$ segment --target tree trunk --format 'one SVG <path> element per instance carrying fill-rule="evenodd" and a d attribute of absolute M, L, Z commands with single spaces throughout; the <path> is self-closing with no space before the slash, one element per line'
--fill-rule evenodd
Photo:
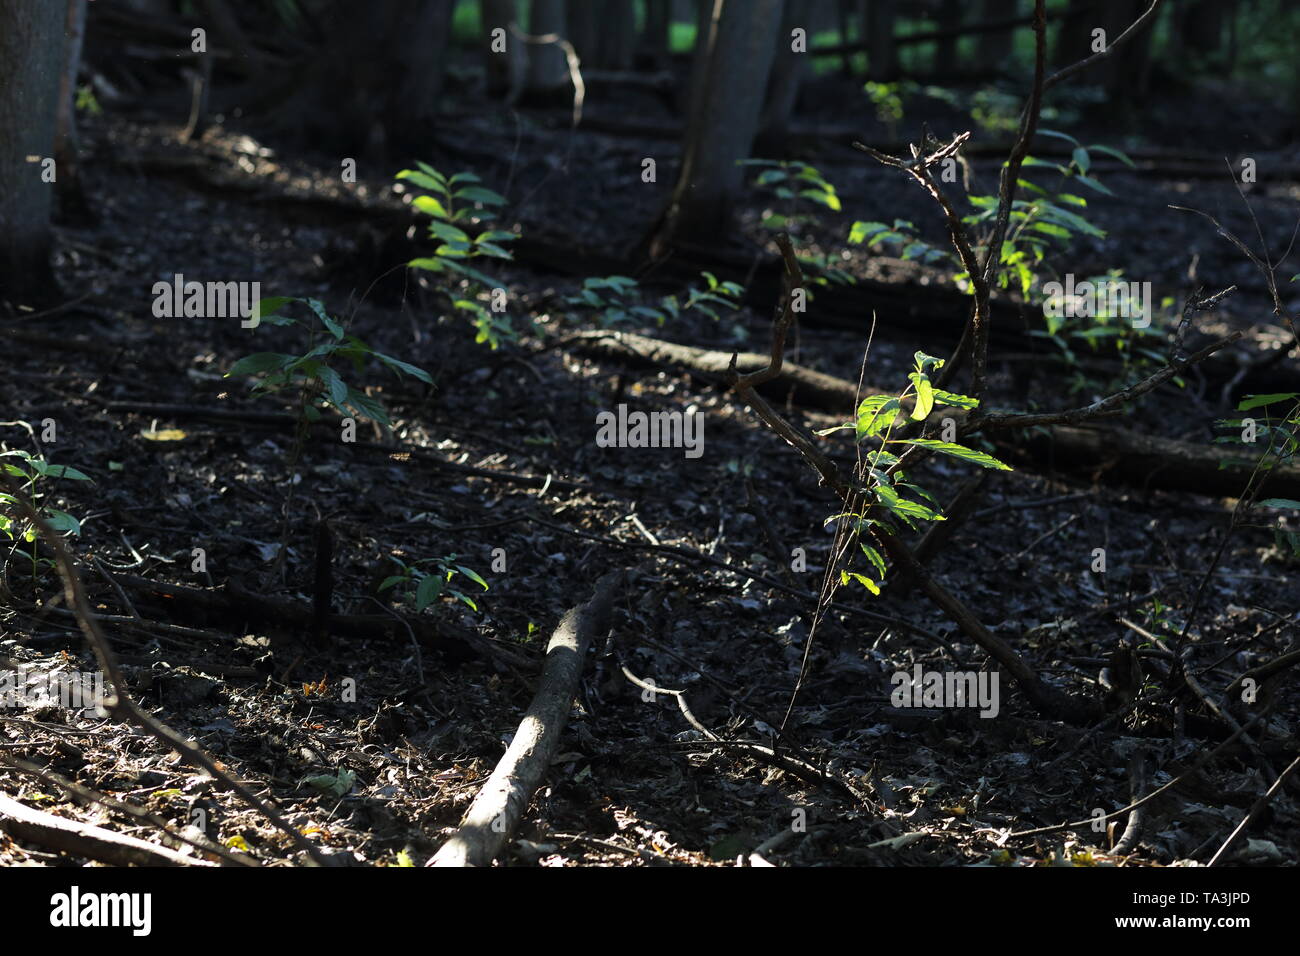
<path fill-rule="evenodd" d="M 895 0 L 866 0 L 863 27 L 867 43 L 868 59 L 868 78 L 874 81 L 890 81 L 897 78 L 899 70 L 897 49 L 894 36 L 897 10 Z"/>
<path fill-rule="evenodd" d="M 54 184 L 43 181 L 44 161 L 54 156 L 60 75 L 64 57 L 65 5 L 47 0 L 8 0 L 0 9 L 0 304 L 45 304 L 59 296 L 50 264 L 51 238 L 49 222 Z M 40 159 L 29 163 L 29 155 Z"/>
<path fill-rule="evenodd" d="M 403 4 L 357 4 L 352 0 L 337 0 L 327 9 L 326 38 L 305 79 L 281 111 L 314 146 L 349 156 L 387 157 L 390 153 L 419 154 L 427 149 L 425 134 L 432 125 L 444 75 L 453 0 L 410 0 Z"/>
<path fill-rule="evenodd" d="M 1013 28 L 982 34 L 978 42 L 978 66 L 984 68 L 1004 69 L 1014 49 L 1013 44 L 1014 37 Z M 993 21 L 1011 18 L 1017 14 L 1018 0 L 984 0 L 982 15 L 985 20 Z"/>
<path fill-rule="evenodd" d="M 571 83 L 566 56 L 562 48 L 556 43 L 537 44 L 529 43 L 528 50 L 527 94 L 546 98 L 569 88 Z M 535 36 L 554 34 L 564 37 L 566 29 L 564 0 L 532 0 L 529 20 L 529 33 Z"/>
<path fill-rule="evenodd" d="M 779 148 L 787 133 L 790 119 L 798 99 L 800 87 L 808 69 L 807 41 L 813 32 L 809 20 L 810 0 L 785 0 L 785 12 L 776 43 L 774 63 L 761 125 L 761 138 L 764 143 L 771 143 Z M 797 28 L 806 30 L 801 53 L 793 49 L 792 31 Z"/>
<path fill-rule="evenodd" d="M 939 10 L 938 28 L 948 33 L 936 42 L 932 72 L 937 76 L 948 74 L 956 75 L 960 73 L 959 47 L 959 38 L 956 31 L 960 28 L 962 21 L 962 0 L 942 0 Z"/>
<path fill-rule="evenodd" d="M 781 19 L 783 0 L 715 0 L 708 33 L 696 52 L 701 59 L 698 88 L 692 103 L 680 173 L 670 203 L 652 244 L 652 254 L 678 241 L 705 242 L 722 238 L 728 229 L 731 204 L 742 183 L 742 169 L 736 162 L 748 157 L 756 131 Z"/>
<path fill-rule="evenodd" d="M 66 0 L 64 59 L 58 94 L 55 158 L 58 171 L 58 192 L 61 218 L 84 222 L 92 218 L 80 183 L 78 161 L 79 142 L 77 134 L 75 104 L 80 61 L 85 32 L 87 0 Z"/>
<path fill-rule="evenodd" d="M 482 39 L 485 61 L 486 84 L 488 95 L 501 96 L 522 87 L 526 45 L 511 32 L 511 24 L 519 24 L 516 0 L 481 0 L 481 13 L 484 35 Z M 503 29 L 505 50 L 494 49 L 494 33 Z"/>
<path fill-rule="evenodd" d="M 653 70 L 660 71 L 668 69 L 670 64 L 670 45 L 672 14 L 672 0 L 646 0 L 646 21 L 641 42 L 642 55 L 648 59 Z"/>
<path fill-rule="evenodd" d="M 636 43 L 636 10 L 633 0 L 607 0 L 601 6 L 601 17 L 598 22 L 599 52 L 598 65 L 603 69 L 621 71 L 630 70 Z"/>

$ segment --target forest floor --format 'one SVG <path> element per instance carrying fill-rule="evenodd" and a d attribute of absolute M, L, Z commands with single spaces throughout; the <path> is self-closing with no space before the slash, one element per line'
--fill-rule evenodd
<path fill-rule="evenodd" d="M 807 647 L 836 504 L 802 460 L 725 389 L 674 367 L 647 368 L 577 353 L 569 336 L 597 324 L 562 301 L 578 289 L 584 264 L 618 257 L 653 219 L 671 182 L 676 142 L 647 134 L 569 131 L 567 112 L 488 115 L 466 109 L 423 158 L 448 173 L 470 169 L 509 199 L 508 222 L 574 261 L 553 271 L 521 254 L 498 270 L 521 336 L 496 352 L 476 343 L 463 319 L 440 319 L 439 290 L 400 270 L 368 289 L 374 276 L 427 247 L 383 169 L 362 162 L 358 186 L 339 184 L 337 159 L 272 147 L 229 125 L 182 146 L 175 123 L 148 114 L 88 120 L 84 182 L 97 221 L 59 228 L 60 281 L 82 303 L 59 314 L 18 317 L 3 361 L 4 419 L 58 423 L 49 460 L 82 470 L 94 483 L 56 481 L 48 500 L 82 519 L 71 547 L 138 700 L 276 803 L 310 839 L 371 865 L 423 864 L 462 814 L 519 723 L 549 631 L 607 569 L 635 569 L 618 594 L 612 635 L 594 650 L 558 756 L 502 861 L 508 864 L 727 865 L 755 850 L 777 864 L 1171 864 L 1208 858 L 1292 757 L 1300 699 L 1294 680 L 1278 685 L 1262 752 L 1236 745 L 1151 805 L 1138 848 L 1121 858 L 1107 855 L 1124 827 L 1010 836 L 1125 806 L 1135 753 L 1146 754 L 1145 788 L 1169 781 L 1230 733 L 1197 698 L 1128 708 L 1099 726 L 1071 726 L 1040 716 L 1003 673 L 1000 712 L 891 706 L 894 672 L 990 669 L 983 653 L 919 591 L 891 581 L 878 598 L 845 586 Z M 974 488 L 968 515 L 929 568 L 1054 687 L 1100 700 L 1098 673 L 1133 629 L 1174 634 L 1227 528 L 1233 501 L 1020 460 Z M 1094 196 L 1088 214 L 1108 235 L 1071 246 L 1072 272 L 1093 275 L 1120 264 L 1178 303 L 1196 286 L 1241 288 L 1221 309 L 1198 317 L 1191 345 L 1240 329 L 1236 353 L 1253 360 L 1286 341 L 1257 272 L 1201 218 L 1167 209 L 1169 203 L 1201 207 L 1242 237 L 1255 232 L 1227 173 L 1191 178 L 1110 162 L 1098 174 L 1116 197 Z M 363 423 L 356 444 L 341 443 L 331 418 L 295 451 L 292 402 L 249 396 L 246 382 L 222 375 L 243 354 L 293 346 L 286 330 L 153 316 L 153 282 L 186 278 L 261 280 L 263 295 L 314 296 L 375 348 L 429 371 L 433 388 L 367 371 L 364 381 L 394 416 L 392 437 Z M 181 829 L 206 807 L 209 834 L 269 862 L 292 855 L 285 836 L 146 734 L 83 712 L 47 707 L 0 715 L 0 749 L 147 808 Z M 1269 528 L 1243 527 L 1232 536 L 1192 627 L 1198 676 L 1216 698 L 1238 673 L 1297 647 L 1296 562 L 1277 551 Z M 836 140 L 809 139 L 804 155 L 837 187 L 844 211 L 806 226 L 802 248 L 837 256 L 839 269 L 919 296 L 952 287 L 950 271 L 843 243 L 853 220 L 907 220 L 941 244 L 942 222 L 921 189 Z M 428 630 L 335 635 L 324 644 L 240 607 L 240 593 L 311 603 L 320 520 L 333 531 L 333 613 L 393 616 L 394 592 L 376 592 L 394 554 L 408 561 L 451 555 L 486 579 L 472 610 L 448 598 L 422 612 Z M 93 669 L 53 573 L 9 561 L 0 660 L 44 671 Z M 1101 349 L 1069 369 L 1051 349 L 1021 336 L 1019 348 L 994 353 L 991 403 L 1001 408 L 1080 406 L 1140 374 Z M 1205 372 L 1154 392 L 1124 416 L 1126 429 L 1208 445 L 1242 391 Z M 594 413 L 618 407 L 700 410 L 706 421 L 705 454 L 596 447 Z M 1250 197 L 1275 256 L 1289 244 L 1300 187 L 1296 150 L 1258 141 L 1251 116 L 1219 119 L 1260 151 L 1261 184 Z M 940 328 L 878 310 L 864 384 L 901 390 L 916 350 L 947 356 L 964 315 Z M 774 301 L 625 329 L 691 345 L 765 351 Z M 857 382 L 873 318 L 819 325 L 815 296 L 793 342 L 797 362 Z M 1297 863 L 1296 794 L 1283 794 L 1240 844 L 1239 863 Z M 133 820 L 75 806 L 56 787 L 0 766 L 2 789 L 42 808 L 157 840 Z M 806 657 L 808 673 L 781 745 L 817 768 L 803 779 L 724 742 L 771 743 Z M 912 477 L 944 505 L 973 479 L 971 466 L 941 459 Z M 769 243 L 759 221 L 769 202 L 755 194 L 739 210 L 747 251 Z M 58 856 L 0 836 L 0 864 L 57 862 Z M 655 103 L 596 101 L 588 118 L 655 117 Z M 1172 154 L 1194 151 L 1204 131 L 1188 128 L 1148 133 Z M 938 134 L 963 127 L 937 107 L 901 122 L 898 138 L 928 119 Z M 681 695 L 716 743 L 685 721 L 675 696 L 631 685 L 622 670 Z M 175 587 L 230 590 L 236 608 L 201 607 Z M 849 418 L 787 406 L 792 420 L 818 430 Z M 1166 660 L 1145 641 L 1143 682 L 1158 686 Z M 976 159 L 976 180 L 992 193 L 997 159 Z M 641 284 L 656 295 L 684 290 L 649 273 Z M 645 156 L 659 157 L 658 185 L 640 181 Z M 6 425 L 6 447 L 31 449 L 26 433 Z M 863 107 L 863 136 L 891 139 Z M 852 442 L 830 436 L 823 447 L 851 460 Z M 804 548 L 808 568 L 788 578 L 792 548 Z M 1091 571 L 1095 547 L 1106 548 L 1106 573 Z M 192 571 L 193 548 L 205 549 L 206 572 Z M 1294 358 L 1274 372 L 1296 378 Z"/>

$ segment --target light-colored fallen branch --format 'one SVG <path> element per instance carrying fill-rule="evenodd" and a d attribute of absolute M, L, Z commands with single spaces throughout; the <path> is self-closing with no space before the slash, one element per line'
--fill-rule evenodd
<path fill-rule="evenodd" d="M 53 851 L 71 854 L 118 866 L 212 866 L 208 861 L 93 825 L 61 817 L 32 808 L 0 792 L 0 828 L 15 839 L 27 841 Z"/>
<path fill-rule="evenodd" d="M 126 684 L 116 655 L 91 608 L 84 588 L 66 546 L 45 520 L 19 492 L 17 485 L 9 475 L 0 474 L 0 481 L 13 498 L 14 506 L 22 517 L 29 521 L 53 553 L 56 569 L 64 586 L 64 600 L 72 610 L 110 690 L 102 705 L 112 718 L 136 724 L 176 752 L 178 756 L 204 771 L 221 787 L 234 793 L 264 816 L 316 865 L 329 865 L 329 861 L 319 848 L 247 785 L 230 774 L 202 748 L 140 707 L 126 692 Z"/>
<path fill-rule="evenodd" d="M 238 853 L 210 840 L 192 829 L 182 832 L 174 832 L 168 823 L 155 814 L 136 805 L 112 798 L 75 782 L 53 771 L 4 752 L 0 752 L 0 763 L 21 773 L 27 774 L 64 791 L 87 807 L 97 805 L 129 816 L 143 824 L 155 827 L 165 839 L 192 847 L 199 851 L 217 856 L 228 864 L 252 867 L 260 866 L 256 859 L 247 854 Z"/>
<path fill-rule="evenodd" d="M 548 644 L 544 666 L 535 695 L 506 752 L 474 800 L 457 830 L 430 860 L 426 866 L 490 866 L 517 825 L 554 757 L 576 691 L 589 643 L 609 630 L 614 593 L 623 576 L 621 572 L 612 572 L 599 579 L 592 599 L 566 613 L 556 628 Z"/>

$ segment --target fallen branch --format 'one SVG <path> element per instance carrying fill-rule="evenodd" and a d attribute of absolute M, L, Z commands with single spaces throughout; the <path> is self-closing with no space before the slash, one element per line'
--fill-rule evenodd
<path fill-rule="evenodd" d="M 0 792 L 0 829 L 15 839 L 27 841 L 54 851 L 84 857 L 115 866 L 213 866 L 211 862 L 93 825 L 61 817 L 29 807 Z"/>
<path fill-rule="evenodd" d="M 1236 496 L 1254 469 L 1242 463 L 1240 451 L 1225 445 L 1200 444 L 1153 436 L 1126 429 L 1082 427 L 1063 423 L 1082 423 L 1112 414 L 1120 404 L 1108 398 L 1090 405 L 1061 411 L 1028 414 L 992 412 L 978 422 L 978 428 L 959 430 L 961 435 L 989 430 L 988 438 L 999 450 L 1025 452 L 1023 440 L 1008 433 L 1014 428 L 1041 426 L 1049 433 L 1043 442 L 1032 441 L 1028 450 L 1038 462 L 1094 471 L 1102 478 L 1119 479 L 1149 488 L 1192 491 L 1203 494 Z M 731 353 L 679 345 L 650 337 L 623 332 L 579 333 L 577 351 L 627 360 L 653 368 L 664 363 L 711 375 L 728 365 Z M 859 400 L 880 390 L 857 387 L 857 383 L 785 361 L 780 374 L 760 384 L 759 390 L 789 398 L 803 406 L 848 415 Z M 1161 368 L 1118 394 L 1131 401 L 1153 390 L 1177 373 L 1182 361 L 1191 366 L 1218 352 L 1236 336 L 1229 336 Z M 1300 495 L 1300 465 L 1281 464 L 1272 470 L 1269 487 L 1278 495 Z M 737 355 L 737 371 L 755 371 L 769 360 L 756 352 Z M 931 425 L 948 415 L 965 425 L 960 410 L 938 409 L 926 422 Z"/>
<path fill-rule="evenodd" d="M 490 865 L 514 830 L 554 757 L 576 692 L 588 645 L 609 630 L 614 593 L 624 574 L 613 571 L 598 580 L 593 597 L 586 604 L 573 608 L 561 619 L 548 644 L 545 662 L 535 695 L 506 752 L 474 800 L 458 828 L 426 865 L 464 867 Z"/>
<path fill-rule="evenodd" d="M 321 849 L 287 821 L 276 809 L 225 770 L 206 751 L 141 708 L 128 695 L 119 663 L 111 645 L 100 629 L 70 555 L 62 540 L 20 492 L 15 481 L 7 475 L 0 475 L 22 517 L 29 521 L 54 554 L 55 565 L 64 586 L 64 599 L 76 615 L 77 621 L 96 659 L 110 692 L 101 705 L 111 717 L 136 724 L 173 750 L 182 758 L 207 773 L 219 786 L 236 794 L 282 832 L 316 865 L 329 865 L 329 861 Z"/>
<path fill-rule="evenodd" d="M 225 589 L 207 589 L 156 581 L 132 575 L 117 574 L 112 577 L 121 585 L 137 593 L 149 595 L 174 604 L 183 604 L 240 619 L 272 622 L 306 632 L 311 627 L 314 613 L 311 604 L 255 594 L 231 582 Z M 445 621 L 435 625 L 425 618 L 411 615 L 353 615 L 331 614 L 327 623 L 332 634 L 371 637 L 400 630 L 400 636 L 406 636 L 407 629 L 442 651 L 452 660 L 461 661 L 486 657 L 499 659 L 515 667 L 531 668 L 529 660 L 497 645 L 467 628 L 462 628 Z"/>

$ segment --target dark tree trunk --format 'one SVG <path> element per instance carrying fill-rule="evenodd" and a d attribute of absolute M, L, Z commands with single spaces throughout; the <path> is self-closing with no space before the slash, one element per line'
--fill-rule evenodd
<path fill-rule="evenodd" d="M 942 0 L 939 10 L 938 21 L 939 28 L 948 34 L 936 42 L 932 70 L 935 76 L 960 74 L 959 47 L 959 38 L 956 32 L 962 24 L 963 0 Z"/>
<path fill-rule="evenodd" d="M 894 40 L 895 25 L 897 10 L 896 0 L 866 0 L 864 15 L 864 30 L 867 43 L 868 59 L 868 77 L 875 81 L 890 81 L 898 77 L 898 64 L 897 47 Z"/>
<path fill-rule="evenodd" d="M 59 296 L 50 264 L 51 238 L 49 223 L 54 184 L 42 180 L 44 162 L 28 162 L 28 155 L 51 160 L 54 154 L 60 78 L 64 58 L 66 5 L 48 0 L 7 0 L 0 8 L 0 303 L 38 305 L 54 301 Z"/>
<path fill-rule="evenodd" d="M 636 42 L 636 10 L 634 0 L 607 0 L 601 5 L 598 26 L 599 48 L 599 66 L 603 69 L 622 71 L 630 69 Z"/>
<path fill-rule="evenodd" d="M 641 51 L 654 70 L 666 70 L 670 64 L 670 39 L 672 16 L 672 0 L 646 0 L 646 22 L 641 42 Z"/>
<path fill-rule="evenodd" d="M 765 144 L 770 143 L 779 148 L 789 128 L 789 122 L 797 102 L 801 84 L 808 69 L 807 37 L 812 35 L 809 13 L 811 5 L 810 0 L 785 0 L 785 10 L 780 31 L 777 37 L 766 106 L 763 113 L 760 138 Z M 797 27 L 805 30 L 803 53 L 792 50 L 792 31 Z"/>
<path fill-rule="evenodd" d="M 1000 69 L 1005 67 L 1013 51 L 1013 28 L 982 34 L 978 42 L 978 67 Z M 1018 4 L 1017 0 L 984 0 L 982 12 L 984 20 L 993 21 L 1014 17 L 1017 13 Z"/>
<path fill-rule="evenodd" d="M 78 75 L 85 32 L 87 0 L 66 0 L 64 61 L 60 79 L 58 98 L 55 155 L 58 172 L 59 213 L 62 221 L 86 222 L 94 219 L 85 198 L 79 174 L 79 141 L 77 133 L 75 105 Z"/>
<path fill-rule="evenodd" d="M 755 135 L 782 16 L 783 0 L 715 0 L 709 30 L 698 48 L 699 74 L 684 146 L 682 165 L 670 204 L 651 244 L 652 255 L 677 241 L 705 242 L 722 238 L 727 230 L 732 202 L 742 182 L 742 169 L 736 161 L 747 158 Z"/>
<path fill-rule="evenodd" d="M 536 44 L 531 42 L 528 46 L 528 66 L 526 92 L 531 96 L 544 99 L 572 87 L 567 60 L 563 48 L 557 43 Z M 529 33 L 534 36 L 557 35 L 564 37 L 566 30 L 564 0 L 532 0 L 529 18 Z"/>
<path fill-rule="evenodd" d="M 524 42 L 516 37 L 511 30 L 511 24 L 519 25 L 516 0 L 481 0 L 482 27 L 484 32 L 482 40 L 485 62 L 486 84 L 488 93 L 496 97 L 516 92 L 522 87 L 526 58 Z M 504 31 L 505 50 L 494 49 L 494 33 L 497 29 Z"/>
<path fill-rule="evenodd" d="M 425 133 L 432 127 L 444 75 L 453 0 L 411 0 L 403 4 L 358 4 L 353 0 L 335 0 L 327 10 L 325 47 L 315 57 L 306 77 L 282 111 L 313 146 L 354 157 L 418 154 L 427 150 Z"/>
<path fill-rule="evenodd" d="M 1094 54 L 1094 29 L 1104 30 L 1107 47 L 1111 44 L 1150 6 L 1148 0 L 1112 0 L 1094 9 L 1091 0 L 1071 0 L 1053 53 L 1059 68 Z M 1154 33 L 1154 23 L 1149 23 L 1138 33 L 1129 39 L 1119 53 L 1108 57 L 1083 75 L 1083 81 L 1102 85 L 1111 96 L 1107 109 L 1131 110 L 1148 89 L 1151 60 L 1151 39 Z"/>

